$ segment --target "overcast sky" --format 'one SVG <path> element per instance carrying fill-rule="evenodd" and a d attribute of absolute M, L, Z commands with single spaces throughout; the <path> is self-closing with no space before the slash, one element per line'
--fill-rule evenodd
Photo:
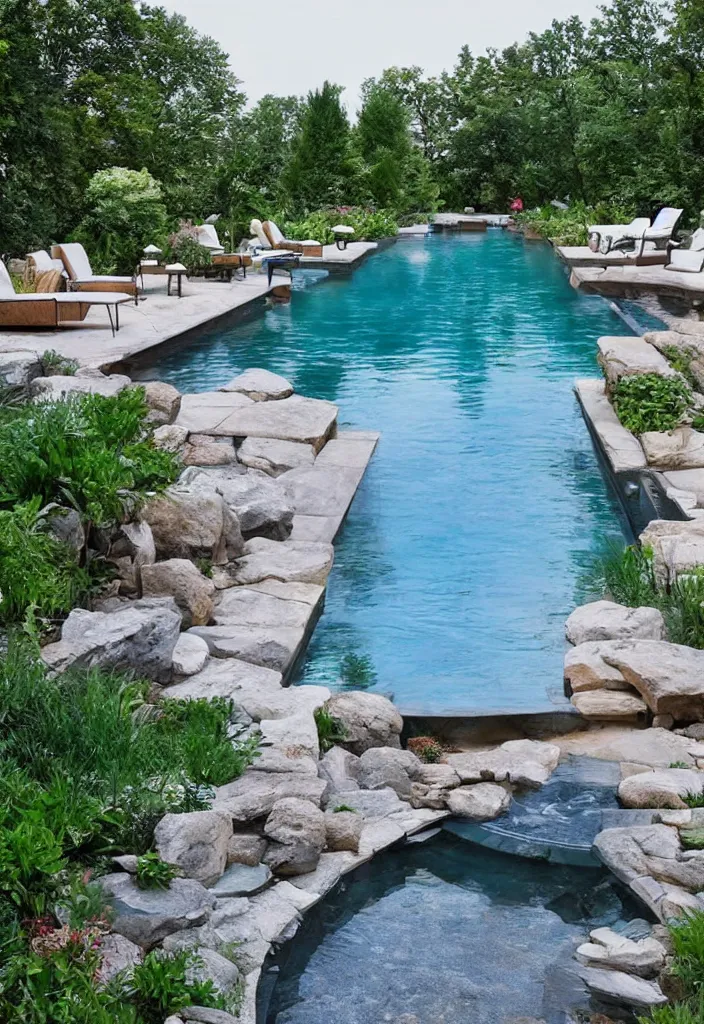
<path fill-rule="evenodd" d="M 183 14 L 196 29 L 215 38 L 230 56 L 233 71 L 242 80 L 250 101 L 269 93 L 301 95 L 328 79 L 345 87 L 344 99 L 351 111 L 357 110 L 360 83 L 391 65 L 420 65 L 431 75 L 450 68 L 464 43 L 477 53 L 491 46 L 500 48 L 525 37 L 529 31 L 542 31 L 555 18 L 563 19 L 575 13 L 586 20 L 596 14 L 599 4 L 590 0 L 343 0 L 239 0 L 166 0 L 165 8 Z"/>

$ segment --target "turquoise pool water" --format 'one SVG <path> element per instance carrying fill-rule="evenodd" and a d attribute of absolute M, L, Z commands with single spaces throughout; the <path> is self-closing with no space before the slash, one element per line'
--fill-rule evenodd
<path fill-rule="evenodd" d="M 575 376 L 596 374 L 595 343 L 600 335 L 630 333 L 605 300 L 577 295 L 550 249 L 497 230 L 483 235 L 443 235 L 403 240 L 368 260 L 352 277 L 333 279 L 297 290 L 290 305 L 270 307 L 262 316 L 195 336 L 193 343 L 143 371 L 142 376 L 167 380 L 186 392 L 215 389 L 247 366 L 263 366 L 290 378 L 299 392 L 338 403 L 341 426 L 381 430 L 382 439 L 339 539 L 326 604 L 300 675 L 303 682 L 364 685 L 393 696 L 403 712 L 434 715 L 546 710 L 562 702 L 563 619 L 584 595 L 583 578 L 607 535 L 622 537 L 624 529 L 615 497 L 608 490 L 571 389 Z"/>

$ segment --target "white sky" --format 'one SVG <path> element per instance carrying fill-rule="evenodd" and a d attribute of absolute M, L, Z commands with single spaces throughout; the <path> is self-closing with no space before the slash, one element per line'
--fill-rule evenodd
<path fill-rule="evenodd" d="M 215 38 L 230 56 L 233 71 L 242 81 L 250 102 L 268 93 L 301 96 L 327 79 L 345 87 L 344 99 L 351 111 L 357 110 L 359 86 L 365 78 L 378 75 L 389 65 L 420 65 L 431 75 L 452 67 L 459 50 L 466 42 L 475 53 L 490 47 L 500 48 L 523 39 L 529 31 L 543 31 L 554 18 L 564 19 L 575 14 L 587 20 L 597 13 L 597 0 L 344 0 L 172 0 L 162 4 L 170 11 L 181 13 L 199 31 Z"/>

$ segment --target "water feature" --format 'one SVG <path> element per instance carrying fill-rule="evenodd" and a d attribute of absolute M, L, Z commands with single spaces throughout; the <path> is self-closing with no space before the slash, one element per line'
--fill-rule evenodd
<path fill-rule="evenodd" d="M 608 490 L 572 392 L 574 377 L 596 374 L 595 343 L 600 334 L 625 334 L 626 326 L 605 300 L 575 293 L 549 247 L 494 230 L 482 235 L 442 235 L 402 240 L 367 261 L 351 278 L 335 278 L 297 291 L 290 306 L 276 306 L 245 322 L 200 332 L 193 341 L 142 371 L 191 392 L 216 388 L 247 366 L 264 366 L 291 379 L 299 392 L 339 403 L 341 426 L 382 430 L 382 440 L 339 539 L 324 613 L 313 638 L 300 679 L 334 686 L 341 678 L 392 695 L 404 713 L 435 714 L 545 711 L 564 701 L 561 692 L 564 618 L 585 594 L 583 578 L 607 534 L 622 539 L 624 529 L 615 497 Z"/>
<path fill-rule="evenodd" d="M 537 1017 L 549 1024 L 565 1023 L 567 1010 L 587 1003 L 571 954 L 590 928 L 621 924 L 638 913 L 634 903 L 603 870 L 538 864 L 483 850 L 442 833 L 426 842 L 384 854 L 346 878 L 336 892 L 308 913 L 298 934 L 274 959 L 260 986 L 262 1024 L 506 1024 Z"/>

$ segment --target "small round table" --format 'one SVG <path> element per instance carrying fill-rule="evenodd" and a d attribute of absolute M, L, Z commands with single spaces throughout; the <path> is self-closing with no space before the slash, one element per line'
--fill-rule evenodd
<path fill-rule="evenodd" d="M 353 227 L 346 225 L 337 225 L 332 228 L 338 250 L 345 250 L 351 238 L 355 233 L 355 229 Z"/>
<path fill-rule="evenodd" d="M 177 277 L 177 294 L 180 299 L 182 296 L 182 278 L 187 275 L 187 268 L 180 262 L 175 264 L 167 265 L 164 269 L 167 276 L 167 295 L 171 296 L 171 290 L 172 278 Z"/>

